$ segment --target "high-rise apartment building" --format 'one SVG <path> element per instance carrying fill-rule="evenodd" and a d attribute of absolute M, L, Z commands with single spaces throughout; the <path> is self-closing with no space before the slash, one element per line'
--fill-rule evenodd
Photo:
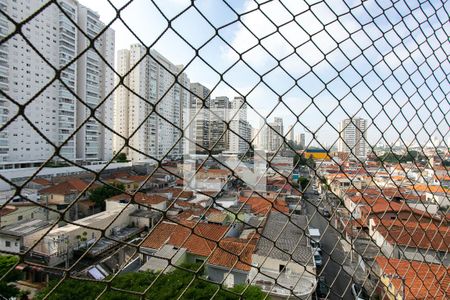
<path fill-rule="evenodd" d="M 211 99 L 210 107 L 209 126 L 209 139 L 210 147 L 213 153 L 217 153 L 225 151 L 229 149 L 229 132 L 227 129 L 226 123 L 229 119 L 229 112 L 231 104 L 228 97 L 224 96 L 221 96 Z"/>
<path fill-rule="evenodd" d="M 367 154 L 368 147 L 366 142 L 367 138 L 367 132 L 368 120 L 358 117 L 350 119 L 345 119 L 340 122 L 339 127 L 340 136 L 338 144 L 338 151 L 340 152 L 351 153 L 355 156 L 360 157 L 365 157 Z"/>
<path fill-rule="evenodd" d="M 190 90 L 191 91 L 190 98 L 190 108 L 191 114 L 193 118 L 192 126 L 193 131 L 191 136 L 195 143 L 195 152 L 200 153 L 206 153 L 210 146 L 210 138 L 209 133 L 210 127 L 210 114 L 209 110 L 210 104 L 210 90 L 206 87 L 199 83 L 190 83 Z"/>
<path fill-rule="evenodd" d="M 190 98 L 188 89 L 190 85 L 187 75 L 179 71 L 183 68 L 173 64 L 156 51 L 151 49 L 149 54 L 145 47 L 135 43 L 127 50 L 118 51 L 117 68 L 120 75 L 129 74 L 123 81 L 129 88 L 121 87 L 117 89 L 114 98 L 115 113 L 114 118 L 114 128 L 122 137 L 114 135 L 114 152 L 127 152 L 129 160 L 138 161 L 147 161 L 153 159 L 171 158 L 182 157 L 184 150 L 184 142 L 181 138 L 183 129 L 187 120 L 185 113 L 189 105 Z M 130 148 L 121 151 L 124 144 L 124 138 L 129 139 Z M 175 76 L 179 77 L 177 82 Z"/>
<path fill-rule="evenodd" d="M 86 105 L 78 103 L 77 116 L 77 126 L 81 126 L 83 122 L 87 121 L 79 130 L 76 137 L 77 152 L 77 158 L 84 161 L 93 160 L 109 160 L 113 155 L 113 133 L 105 127 L 113 128 L 113 97 L 110 95 L 114 86 L 114 71 L 102 60 L 105 60 L 113 66 L 115 51 L 115 40 L 114 31 L 108 29 L 100 39 L 96 40 L 94 45 L 99 54 L 91 48 L 77 59 L 77 95 L 84 101 Z M 78 12 L 78 24 L 82 31 L 85 32 L 88 38 L 81 34 L 78 35 L 78 46 L 80 51 L 86 48 L 89 44 L 89 38 L 92 39 L 97 36 L 104 27 L 104 24 L 100 22 L 98 14 L 86 7 L 80 5 Z M 96 108 L 95 114 L 101 123 L 90 116 L 90 108 Z M 107 99 L 101 103 L 106 97 Z"/>
<path fill-rule="evenodd" d="M 300 133 L 299 136 L 299 144 L 302 149 L 305 149 L 306 145 L 306 142 L 305 133 Z"/>
<path fill-rule="evenodd" d="M 251 126 L 247 120 L 247 105 L 245 101 L 242 97 L 235 97 L 231 102 L 230 106 L 229 117 L 230 121 L 229 144 L 229 152 L 237 154 L 243 154 L 247 152 L 249 148 L 249 144 L 251 140 Z"/>
<path fill-rule="evenodd" d="M 111 143 L 112 135 L 105 132 L 103 126 L 97 121 L 90 117 L 90 108 L 96 108 L 113 88 L 112 71 L 107 69 L 105 61 L 112 65 L 114 61 L 114 31 L 108 28 L 101 36 L 96 39 L 95 46 L 103 59 L 92 50 L 88 50 L 74 62 L 70 62 L 90 45 L 88 39 L 77 29 L 76 25 L 89 37 L 95 37 L 106 27 L 100 20 L 98 14 L 80 4 L 75 0 L 57 0 L 62 10 L 55 5 L 51 5 L 27 22 L 22 28 L 23 34 L 54 68 L 63 69 L 59 74 L 59 80 L 52 81 L 57 74 L 30 46 L 20 35 L 15 35 L 2 45 L 0 58 L 0 85 L 14 101 L 23 104 L 34 98 L 25 110 L 26 119 L 21 116 L 15 119 L 0 135 L 0 159 L 4 165 L 19 162 L 23 165 L 32 165 L 45 161 L 54 154 L 54 148 L 31 127 L 28 121 L 53 144 L 61 147 L 59 155 L 71 160 L 106 160 L 111 158 L 112 152 Z M 29 16 L 42 5 L 41 1 L 24 0 L 20 1 L 2 0 L 0 4 L 3 10 L 12 18 L 19 21 Z M 112 125 L 112 101 L 109 97 L 96 111 L 96 118 L 108 125 Z M 16 107 L 4 99 L 0 99 L 1 122 L 13 118 L 17 111 Z M 0 20 L 0 35 L 15 29 L 12 23 L 7 24 L 3 16 Z M 76 129 L 82 126 L 75 136 L 71 136 Z M 42 91 L 40 90 L 51 81 L 51 84 Z M 3 77 L 8 74 L 7 80 Z"/>
<path fill-rule="evenodd" d="M 305 138 L 305 133 L 299 133 L 295 135 L 295 143 L 301 147 L 301 149 L 305 149 L 305 143 L 306 145 Z"/>
<path fill-rule="evenodd" d="M 295 141 L 295 129 L 294 125 L 291 125 L 290 127 L 289 125 L 287 140 L 293 142 Z"/>
<path fill-rule="evenodd" d="M 284 132 L 283 119 L 279 117 L 275 117 L 273 122 L 268 124 L 271 126 L 267 128 L 267 141 L 268 149 L 266 150 L 272 151 L 276 151 L 281 150 L 282 146 L 284 142 L 283 133 Z"/>
<path fill-rule="evenodd" d="M 262 123 L 256 138 L 256 146 L 258 149 L 272 152 L 284 149 L 283 148 L 284 140 L 284 130 L 283 119 L 279 117 L 275 117 L 273 122 L 266 123 Z M 294 137 L 292 135 L 293 130 L 292 129 L 287 140 Z"/>

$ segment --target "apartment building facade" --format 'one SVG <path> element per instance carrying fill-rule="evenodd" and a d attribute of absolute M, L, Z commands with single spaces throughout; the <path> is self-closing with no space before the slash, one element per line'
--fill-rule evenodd
<path fill-rule="evenodd" d="M 340 137 L 338 143 L 338 152 L 351 153 L 357 157 L 364 157 L 368 154 L 367 135 L 368 120 L 358 117 L 350 119 L 345 119 L 340 122 L 338 129 L 340 133 Z"/>
<path fill-rule="evenodd" d="M 146 161 L 168 157 L 175 158 L 183 155 L 184 142 L 181 138 L 184 126 L 188 119 L 186 113 L 189 102 L 189 79 L 185 73 L 180 73 L 182 66 L 176 66 L 156 51 L 151 49 L 148 53 L 146 48 L 138 44 L 134 44 L 127 50 L 120 50 L 118 54 L 117 67 L 120 75 L 126 75 L 123 80 L 123 85 L 118 88 L 114 96 L 114 130 L 120 135 L 113 135 L 114 152 L 125 152 L 132 161 Z M 129 149 L 123 149 L 125 139 L 129 139 Z M 120 79 L 116 77 L 116 84 L 120 84 Z"/>
<path fill-rule="evenodd" d="M 113 82 L 105 63 L 113 64 L 115 39 L 113 30 L 108 28 L 103 34 L 96 39 L 95 45 L 103 60 L 92 50 L 86 50 L 90 42 L 77 26 L 90 38 L 96 37 L 105 25 L 101 22 L 98 14 L 73 0 L 58 0 L 61 9 L 52 4 L 22 27 L 26 40 L 19 35 L 15 35 L 2 45 L 0 67 L 0 82 L 10 98 L 22 105 L 33 99 L 26 107 L 24 114 L 26 118 L 19 116 L 0 135 L 0 160 L 2 164 L 10 164 L 16 162 L 31 165 L 45 161 L 54 154 L 54 148 L 40 134 L 48 138 L 51 143 L 61 147 L 60 155 L 71 160 L 106 160 L 111 158 L 111 134 L 107 134 L 97 122 L 90 117 L 90 108 L 96 108 L 113 88 Z M 1 4 L 3 10 L 12 18 L 19 21 L 29 16 L 42 5 L 42 1 L 21 0 L 23 1 L 3 0 Z M 0 101 L 2 123 L 14 117 L 18 111 L 16 106 L 3 98 Z M 110 125 L 113 120 L 107 118 L 112 115 L 112 99 L 108 98 L 100 109 L 96 109 L 96 115 L 99 120 Z M 14 29 L 14 25 L 3 17 L 0 21 L 1 32 L 3 36 Z M 53 80 L 56 75 L 54 68 L 63 70 L 59 73 L 59 80 Z M 42 57 L 32 49 L 27 40 L 39 51 Z M 78 126 L 82 126 L 75 136 L 71 136 Z M 71 61 L 81 53 L 81 57 L 74 62 Z M 30 126 L 29 122 L 35 126 L 39 133 Z M 43 86 L 52 83 L 42 91 Z M 6 80 L 4 74 L 10 75 Z M 78 101 L 77 96 L 84 102 Z"/>
<path fill-rule="evenodd" d="M 230 105 L 229 120 L 230 124 L 229 141 L 229 152 L 236 154 L 245 154 L 249 148 L 251 140 L 251 126 L 247 120 L 247 105 L 245 101 L 242 97 L 234 97 Z"/>

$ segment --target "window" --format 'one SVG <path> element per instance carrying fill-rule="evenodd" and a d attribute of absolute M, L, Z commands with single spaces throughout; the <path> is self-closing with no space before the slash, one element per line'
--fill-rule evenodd
<path fill-rule="evenodd" d="M 21 221 L 23 218 L 23 216 L 19 215 L 21 216 L 18 216 L 17 220 L 18 218 L 18 221 Z"/>
<path fill-rule="evenodd" d="M 11 242 L 9 241 L 5 241 L 5 247 L 11 247 Z"/>
<path fill-rule="evenodd" d="M 280 273 L 285 271 L 286 269 L 286 265 L 284 265 L 280 264 L 279 267 L 279 271 Z"/>

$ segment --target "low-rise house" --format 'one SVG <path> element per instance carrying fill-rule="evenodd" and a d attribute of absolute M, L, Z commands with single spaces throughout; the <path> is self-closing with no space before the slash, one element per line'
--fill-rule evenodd
<path fill-rule="evenodd" d="M 182 264 L 186 259 L 186 248 L 178 248 L 174 246 L 166 244 L 159 249 L 150 257 L 146 261 L 139 269 L 139 271 L 144 272 L 146 271 L 167 273 L 172 271 L 176 268 L 173 266 L 178 266 Z"/>
<path fill-rule="evenodd" d="M 39 193 L 41 196 L 41 202 L 50 201 L 62 205 L 70 203 L 78 197 L 80 197 L 79 199 L 83 200 L 88 198 L 88 194 L 85 190 L 90 184 L 80 179 L 71 179 L 46 188 L 39 191 Z M 93 185 L 88 188 L 92 189 L 97 187 L 97 185 Z"/>
<path fill-rule="evenodd" d="M 214 224 L 203 223 L 193 224 L 191 228 L 175 223 L 164 221 L 157 225 L 143 242 L 141 246 L 141 249 L 144 254 L 143 260 L 146 261 L 152 257 L 159 250 L 166 245 L 170 245 L 174 247 L 186 249 L 186 256 L 183 262 L 192 263 L 204 262 L 211 254 L 213 250 L 217 247 L 217 243 L 226 236 L 229 228 L 228 227 Z"/>
<path fill-rule="evenodd" d="M 382 220 L 370 219 L 369 233 L 384 255 L 389 258 L 395 258 L 422 261 L 443 264 L 446 266 L 450 266 L 450 256 L 448 252 L 450 245 L 450 232 L 447 226 L 438 226 L 432 223 L 423 223 L 395 220 Z"/>
<path fill-rule="evenodd" d="M 273 198 L 274 199 L 261 197 L 255 195 L 250 197 L 242 196 L 239 197 L 239 205 L 248 205 L 252 213 L 257 214 L 263 215 L 267 215 L 269 211 L 274 210 L 284 213 L 288 213 L 289 209 L 285 201 L 286 200 L 281 199 Z"/>
<path fill-rule="evenodd" d="M 0 209 L 0 227 L 16 224 L 17 222 L 33 220 L 39 219 L 42 220 L 51 220 L 49 221 L 57 220 L 61 215 L 57 212 L 64 210 L 57 204 L 52 202 L 46 203 L 40 203 L 41 205 L 36 204 L 28 201 L 23 201 L 21 202 L 13 202 L 7 205 Z M 47 209 L 46 207 L 51 208 Z"/>
<path fill-rule="evenodd" d="M 38 177 L 34 177 L 26 186 L 27 188 L 34 189 L 39 191 L 40 190 L 51 186 L 52 184 L 52 182 L 44 178 Z"/>
<path fill-rule="evenodd" d="M 306 216 L 302 215 L 293 215 L 289 216 L 272 210 L 267 220 L 258 242 L 254 253 L 252 257 L 252 263 L 253 267 L 249 276 L 250 281 L 259 286 L 265 291 L 270 293 L 272 297 L 285 298 L 297 297 L 303 299 L 310 299 L 316 287 L 316 280 L 315 276 L 316 272 L 313 256 L 313 252 L 308 241 L 307 235 L 308 221 Z"/>
<path fill-rule="evenodd" d="M 442 264 L 434 264 L 415 261 L 411 261 L 394 258 L 388 258 L 381 256 L 376 256 L 372 270 L 379 281 L 378 291 L 382 299 L 402 299 L 406 300 L 427 299 L 444 300 L 448 299 L 450 287 L 450 269 Z"/>
<path fill-rule="evenodd" d="M 13 224 L 5 226 L 0 229 L 0 251 L 11 253 L 23 253 L 27 249 L 31 247 L 44 236 L 51 226 L 50 222 L 37 219 L 33 219 L 35 220 L 17 222 Z"/>
<path fill-rule="evenodd" d="M 255 248 L 255 240 L 250 239 L 246 240 L 234 238 L 224 238 L 219 243 L 219 247 L 214 250 L 211 256 L 210 256 L 206 265 L 206 272 L 208 275 L 208 279 L 218 283 L 223 283 L 226 287 L 231 288 L 236 285 L 249 283 L 248 277 L 252 267 L 252 258 Z"/>
<path fill-rule="evenodd" d="M 194 194 L 194 192 L 192 191 L 186 190 L 182 188 L 177 188 L 173 187 L 171 188 L 166 188 L 158 191 L 158 193 L 168 198 L 169 200 L 173 200 L 173 201 L 177 200 L 188 201 L 193 198 Z"/>
<path fill-rule="evenodd" d="M 105 200 L 106 206 L 106 210 L 115 209 L 119 207 L 123 207 L 127 204 L 131 202 L 133 206 L 139 209 L 153 209 L 163 211 L 167 208 L 167 204 L 168 200 L 166 197 L 156 194 L 146 194 L 141 192 L 137 192 L 133 197 L 127 194 L 122 194 L 114 196 Z"/>
<path fill-rule="evenodd" d="M 380 220 L 383 219 L 393 220 L 398 219 L 404 221 L 409 221 L 430 223 L 431 222 L 437 225 L 441 224 L 443 222 L 440 218 L 429 213 L 418 209 L 412 208 L 405 202 L 401 201 L 389 201 L 383 198 L 371 198 L 363 197 L 360 203 L 355 209 L 352 214 L 353 218 L 360 219 L 364 223 L 366 227 L 369 225 L 369 220 L 373 218 Z"/>
<path fill-rule="evenodd" d="M 55 266 L 69 259 L 73 256 L 73 250 L 89 245 L 102 237 L 102 230 L 106 236 L 113 236 L 122 229 L 128 227 L 131 223 L 131 219 L 130 214 L 136 209 L 132 207 L 126 208 L 119 208 L 103 212 L 84 218 L 74 221 L 74 224 L 69 224 L 53 229 L 48 233 L 45 236 L 33 250 L 31 254 L 32 258 L 40 262 L 50 266 Z"/>

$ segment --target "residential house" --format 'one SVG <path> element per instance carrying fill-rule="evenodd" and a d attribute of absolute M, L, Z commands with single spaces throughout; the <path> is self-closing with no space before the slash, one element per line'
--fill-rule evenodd
<path fill-rule="evenodd" d="M 119 207 L 123 207 L 130 202 L 135 208 L 142 209 L 152 209 L 160 211 L 165 211 L 167 207 L 168 198 L 165 197 L 158 194 L 146 194 L 141 192 L 137 192 L 133 197 L 125 193 L 111 197 L 105 200 L 106 206 L 106 210 L 110 210 L 115 209 Z"/>
<path fill-rule="evenodd" d="M 313 251 L 308 241 L 307 235 L 308 221 L 306 216 L 302 215 L 292 215 L 288 216 L 282 213 L 272 210 L 267 220 L 258 242 L 254 253 L 252 257 L 252 267 L 249 277 L 250 281 L 259 286 L 265 291 L 270 293 L 271 297 L 284 298 L 288 298 L 297 297 L 303 299 L 310 299 L 316 287 L 316 271 L 313 256 Z"/>
<path fill-rule="evenodd" d="M 90 245 L 103 236 L 114 236 L 122 229 L 131 225 L 131 219 L 130 214 L 136 209 L 132 207 L 126 208 L 118 208 L 98 213 L 91 216 L 74 221 L 74 224 L 69 224 L 53 229 L 48 233 L 44 237 L 32 251 L 30 258 L 50 266 L 55 266 L 63 262 L 67 259 L 73 257 L 73 250 L 77 249 L 83 246 Z"/>
<path fill-rule="evenodd" d="M 170 245 L 177 248 L 184 248 L 186 252 L 184 260 L 179 262 L 193 263 L 204 262 L 211 254 L 213 250 L 217 247 L 217 243 L 226 236 L 229 228 L 228 227 L 214 224 L 204 223 L 189 223 L 190 226 L 164 221 L 156 226 L 142 243 L 141 250 L 144 254 L 144 258 L 143 259 L 145 262 L 166 245 Z"/>
<path fill-rule="evenodd" d="M 206 272 L 208 275 L 208 279 L 218 283 L 223 283 L 226 287 L 231 288 L 236 285 L 249 283 L 248 277 L 252 267 L 252 258 L 255 248 L 256 239 L 223 238 L 219 243 L 219 247 L 214 250 L 211 256 L 210 256 L 206 265 Z"/>
<path fill-rule="evenodd" d="M 419 299 L 423 299 L 444 300 L 449 299 L 450 281 L 450 269 L 442 264 L 436 264 L 393 258 L 388 258 L 378 255 L 375 259 L 375 263 L 372 269 L 379 281 L 378 291 L 382 299 L 414 300 Z"/>
<path fill-rule="evenodd" d="M 58 210 L 62 210 L 66 208 L 71 203 L 77 199 L 77 204 L 72 207 L 69 211 L 68 218 L 71 220 L 75 220 L 79 218 L 81 214 L 79 212 L 80 210 L 79 203 L 83 201 L 87 201 L 89 196 L 89 190 L 93 189 L 98 188 L 98 184 L 91 184 L 86 182 L 80 179 L 68 179 L 68 180 L 61 182 L 49 187 L 43 189 L 39 191 L 40 201 L 43 203 L 51 202 L 57 205 Z"/>
<path fill-rule="evenodd" d="M 26 201 L 20 202 L 12 202 L 0 209 L 0 227 L 16 224 L 21 221 L 40 220 L 47 220 L 51 221 L 56 220 L 60 217 L 60 213 L 58 213 L 58 204 L 52 202 L 46 203 L 41 203 L 37 204 L 32 202 Z"/>
<path fill-rule="evenodd" d="M 429 262 L 443 264 L 446 266 L 450 266 L 450 255 L 447 253 L 450 248 L 450 232 L 448 226 L 438 226 L 433 223 L 395 220 L 389 220 L 383 219 L 381 220 L 371 219 L 369 224 L 369 233 L 372 238 L 386 257 Z"/>
<path fill-rule="evenodd" d="M 22 253 L 26 250 L 31 247 L 44 236 L 51 226 L 50 222 L 37 219 L 31 220 L 18 222 L 5 226 L 0 229 L 0 251 L 17 254 Z"/>

